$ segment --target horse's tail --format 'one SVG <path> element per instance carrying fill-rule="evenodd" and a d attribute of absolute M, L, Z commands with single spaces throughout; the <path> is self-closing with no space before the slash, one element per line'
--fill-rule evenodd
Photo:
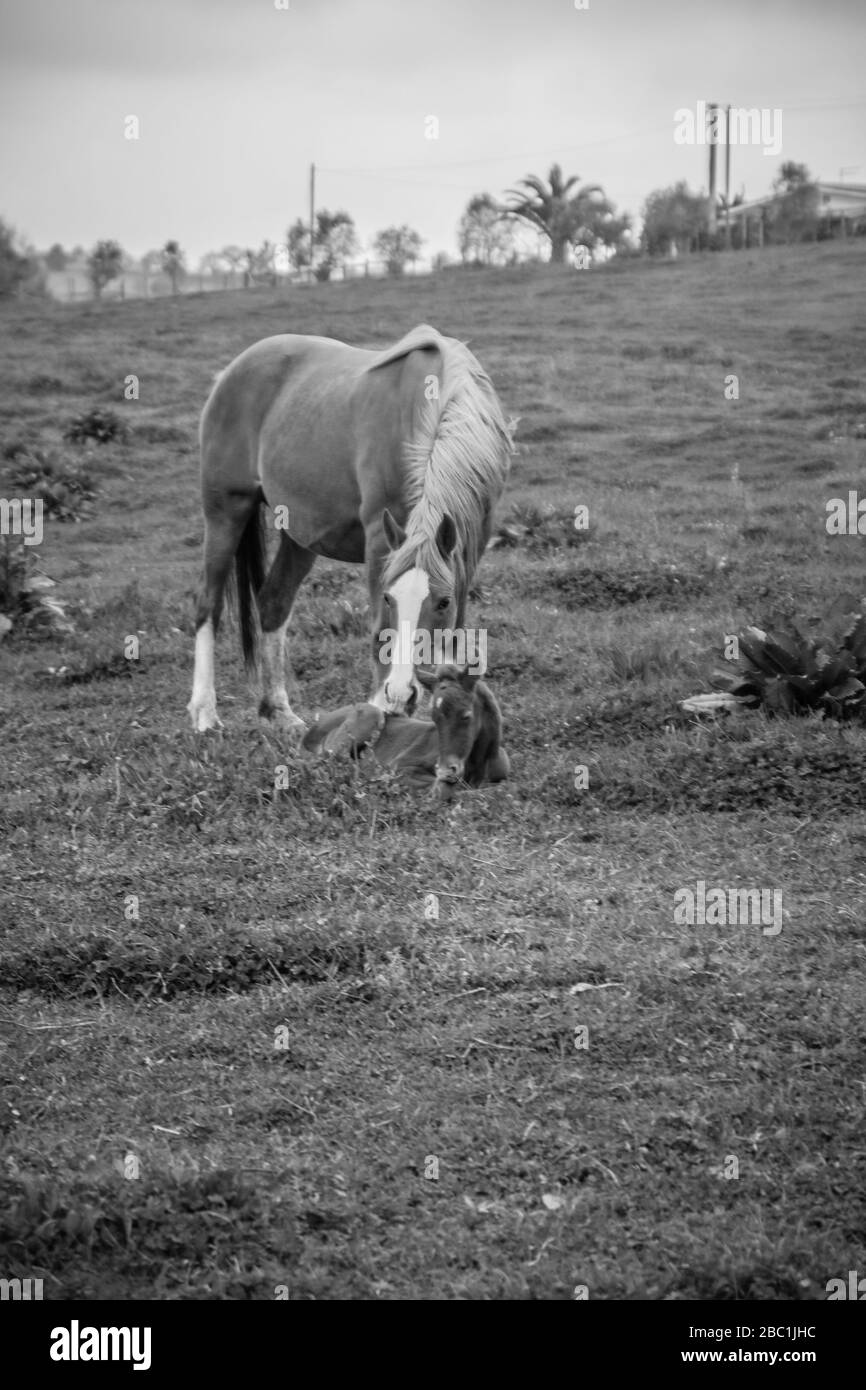
<path fill-rule="evenodd" d="M 263 507 L 257 503 L 246 524 L 235 555 L 235 585 L 242 650 L 245 664 L 248 670 L 255 670 L 257 660 L 259 631 L 257 608 L 255 601 L 264 583 L 266 558 L 265 518 Z"/>

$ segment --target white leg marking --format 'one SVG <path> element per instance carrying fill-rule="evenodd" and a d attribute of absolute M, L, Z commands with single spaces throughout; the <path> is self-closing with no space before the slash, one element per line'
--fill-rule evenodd
<path fill-rule="evenodd" d="M 208 619 L 196 632 L 194 673 L 192 697 L 187 707 L 195 731 L 204 732 L 212 728 L 221 728 L 222 724 L 217 715 L 214 679 L 214 632 L 212 620 Z"/>
<path fill-rule="evenodd" d="M 306 723 L 291 710 L 285 681 L 286 637 L 290 619 L 287 619 L 279 628 L 262 634 L 261 648 L 262 700 L 274 710 L 274 718 L 284 728 L 306 729 Z"/>

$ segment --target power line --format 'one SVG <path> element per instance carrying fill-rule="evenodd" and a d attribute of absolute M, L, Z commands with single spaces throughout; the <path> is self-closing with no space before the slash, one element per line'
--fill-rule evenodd
<path fill-rule="evenodd" d="M 670 123 L 652 127 L 642 126 L 606 137 L 573 145 L 498 156 L 493 155 L 453 161 L 439 161 L 427 164 L 402 164 L 386 166 L 319 167 L 319 172 L 343 176 L 362 176 L 374 178 L 392 173 L 408 172 L 425 175 L 440 170 L 474 167 L 499 163 L 513 163 L 524 160 L 543 159 L 574 154 L 626 140 L 633 140 L 641 136 L 663 134 L 671 129 Z M 782 113 L 805 111 L 841 111 L 866 107 L 866 100 L 853 102 L 781 104 Z M 438 184 L 432 185 L 425 180 L 425 186 L 458 188 L 457 185 Z M 383 179 L 387 182 L 412 182 L 411 180 Z M 739 109 L 746 106 L 742 102 Z"/>
<path fill-rule="evenodd" d="M 532 159 L 553 157 L 557 154 L 570 154 L 622 140 L 630 140 L 641 134 L 656 134 L 671 129 L 667 124 L 650 128 L 645 126 L 593 141 L 588 141 L 578 145 L 560 147 L 508 155 L 478 157 L 473 159 L 453 161 L 442 161 L 425 165 L 415 164 L 345 168 L 325 168 L 319 166 L 321 172 L 336 174 L 365 173 L 374 174 L 395 171 L 414 171 L 425 172 L 429 170 L 456 168 Z"/>

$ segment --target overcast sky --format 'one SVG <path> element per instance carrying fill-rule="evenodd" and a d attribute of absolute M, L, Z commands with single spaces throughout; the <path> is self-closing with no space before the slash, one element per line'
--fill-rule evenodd
<path fill-rule="evenodd" d="M 759 147 L 732 150 L 732 187 L 752 197 L 766 191 L 783 158 L 806 163 L 814 175 L 866 183 L 866 0 L 590 0 L 586 11 L 566 0 L 291 0 L 284 11 L 271 0 L 0 0 L 0 214 L 41 249 L 113 237 L 135 256 L 176 237 L 193 265 L 209 249 L 284 240 L 288 223 L 307 214 L 309 164 L 317 164 L 317 204 L 351 212 L 365 245 L 382 226 L 406 222 L 424 237 L 424 254 L 456 250 L 455 227 L 469 196 L 485 189 L 499 196 L 526 172 L 544 173 L 553 161 L 603 188 L 620 209 L 637 215 L 649 191 L 684 177 L 695 189 L 706 186 L 706 149 L 674 143 L 674 111 L 704 99 L 782 110 L 782 152 L 767 158 Z M 132 114 L 141 122 L 138 141 L 124 138 L 124 120 Z M 425 139 L 425 118 L 438 118 L 439 139 Z"/>

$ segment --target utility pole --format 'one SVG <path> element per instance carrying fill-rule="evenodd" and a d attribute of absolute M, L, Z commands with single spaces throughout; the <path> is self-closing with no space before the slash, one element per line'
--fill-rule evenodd
<path fill-rule="evenodd" d="M 726 249 L 730 250 L 731 246 L 730 199 L 730 150 L 731 146 L 730 135 L 730 117 L 731 107 L 728 103 L 726 111 L 725 133 L 726 137 L 725 172 L 725 235 Z"/>
<path fill-rule="evenodd" d="M 310 171 L 310 271 L 311 283 L 313 276 L 314 243 L 315 229 L 315 164 L 311 162 Z"/>
<path fill-rule="evenodd" d="M 716 144 L 718 136 L 718 104 L 713 102 L 707 102 L 708 129 L 707 133 L 709 148 L 709 195 L 708 230 L 710 237 L 715 234 L 717 225 L 716 206 Z"/>

